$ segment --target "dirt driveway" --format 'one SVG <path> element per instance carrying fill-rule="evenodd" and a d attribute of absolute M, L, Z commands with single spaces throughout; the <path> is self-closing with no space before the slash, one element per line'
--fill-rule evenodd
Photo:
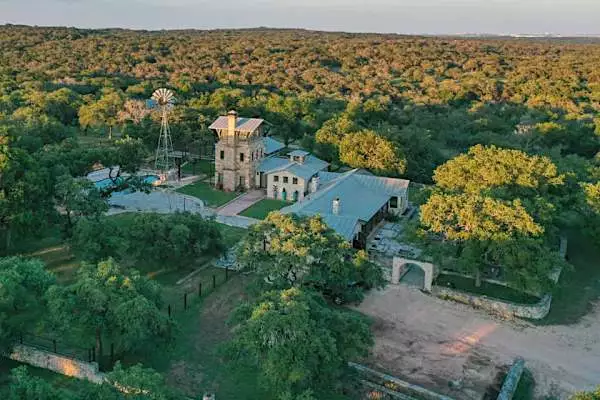
<path fill-rule="evenodd" d="M 523 322 L 508 322 L 496 320 L 489 316 L 470 307 L 445 301 L 422 293 L 411 287 L 401 285 L 389 287 L 382 291 L 370 293 L 358 309 L 373 318 L 376 341 L 372 366 L 458 399 L 481 399 L 486 389 L 493 381 L 502 366 L 511 363 L 515 357 L 522 356 L 535 378 L 537 397 L 552 394 L 562 399 L 575 391 L 591 389 L 600 383 L 600 305 L 576 325 L 539 327 Z M 461 390 L 450 389 L 448 383 L 454 380 L 462 380 L 463 386 Z"/>

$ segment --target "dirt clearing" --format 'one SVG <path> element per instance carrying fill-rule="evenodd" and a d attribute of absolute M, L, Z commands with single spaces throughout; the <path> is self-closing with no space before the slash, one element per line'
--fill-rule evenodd
<path fill-rule="evenodd" d="M 445 301 L 422 293 L 410 286 L 389 286 L 386 290 L 371 293 L 357 309 L 373 318 L 376 343 L 371 364 L 374 367 L 458 399 L 481 399 L 486 390 L 504 365 L 510 364 L 517 357 L 523 357 L 536 382 L 536 395 L 540 397 L 552 394 L 562 399 L 579 390 L 590 390 L 600 383 L 600 306 L 576 324 L 565 326 L 537 326 L 524 322 L 509 322 L 497 320 L 470 307 Z M 449 381 L 462 381 L 462 389 L 450 389 Z"/>

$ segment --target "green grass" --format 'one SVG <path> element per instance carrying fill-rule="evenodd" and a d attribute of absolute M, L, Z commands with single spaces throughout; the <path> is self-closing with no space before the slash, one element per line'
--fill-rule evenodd
<path fill-rule="evenodd" d="M 225 204 L 238 196 L 238 193 L 232 192 L 226 192 L 214 189 L 213 187 L 206 183 L 202 182 L 197 182 L 178 189 L 177 192 L 198 198 L 202 200 L 210 207 L 218 207 Z"/>
<path fill-rule="evenodd" d="M 523 304 L 534 304 L 541 300 L 537 297 L 505 286 L 483 281 L 480 287 L 476 287 L 474 279 L 465 277 L 445 274 L 441 273 L 437 278 L 435 284 L 442 287 L 446 287 L 449 286 L 453 288 L 470 294 L 479 295 L 484 295 L 488 297 L 511 302 Z"/>
<path fill-rule="evenodd" d="M 252 218 L 261 219 L 265 219 L 270 212 L 278 210 L 290 204 L 290 203 L 285 201 L 273 199 L 263 199 L 248 208 L 240 213 L 240 215 Z"/>
<path fill-rule="evenodd" d="M 210 175 L 214 174 L 215 169 L 214 166 L 214 162 L 207 160 L 197 160 L 193 162 L 192 161 L 185 163 L 182 167 L 182 172 L 186 174 L 192 174 L 197 175 L 201 174 Z"/>
<path fill-rule="evenodd" d="M 594 304 L 600 297 L 600 250 L 594 245 L 590 239 L 577 232 L 572 232 L 568 237 L 568 260 L 572 268 L 563 270 L 557 286 L 553 293 L 553 301 L 549 315 L 543 320 L 537 323 L 546 324 L 571 324 L 577 322 L 590 311 Z"/>
<path fill-rule="evenodd" d="M 231 248 L 234 245 L 242 240 L 245 236 L 249 230 L 241 228 L 234 227 L 222 224 L 218 224 L 222 234 L 224 243 L 227 248 Z"/>

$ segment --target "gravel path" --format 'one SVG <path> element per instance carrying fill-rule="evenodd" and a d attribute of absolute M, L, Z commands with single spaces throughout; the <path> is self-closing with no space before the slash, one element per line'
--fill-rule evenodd
<path fill-rule="evenodd" d="M 536 381 L 536 393 L 538 398 L 551 393 L 562 399 L 579 390 L 590 390 L 600 383 L 600 306 L 574 326 L 536 326 L 522 321 L 516 322 L 499 321 L 470 307 L 441 300 L 424 294 L 414 288 L 398 285 L 369 295 L 358 309 L 373 318 L 376 341 L 372 365 L 458 399 L 480 399 L 503 365 L 510 364 L 516 356 L 524 358 Z M 463 387 L 459 390 L 449 388 L 448 381 L 462 380 Z"/>

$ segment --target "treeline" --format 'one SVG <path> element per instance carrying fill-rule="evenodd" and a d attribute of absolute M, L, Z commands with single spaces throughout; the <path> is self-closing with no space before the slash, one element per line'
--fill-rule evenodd
<path fill-rule="evenodd" d="M 598 150 L 600 87 L 600 44 L 537 40 L 426 38 L 389 35 L 369 35 L 280 30 L 138 32 L 121 30 L 89 30 L 5 26 L 0 29 L 0 112 L 3 117 L 35 128 L 43 142 L 57 136 L 99 131 L 107 135 L 116 128 L 131 136 L 142 138 L 149 146 L 155 145 L 157 132 L 143 103 L 157 87 L 166 86 L 176 91 L 179 102 L 174 112 L 173 131 L 176 148 L 211 149 L 214 138 L 206 128 L 215 117 L 234 107 L 243 115 L 260 116 L 273 123 L 272 132 L 286 141 L 297 139 L 324 158 L 429 183 L 435 167 L 475 144 L 491 144 L 558 156 L 572 154 L 590 159 Z M 343 147 L 341 139 L 349 133 L 370 133 L 362 143 L 382 143 L 383 155 L 355 145 L 350 136 Z M 333 142 L 316 133 L 336 125 L 339 142 Z M 340 119 L 350 122 L 339 126 Z"/>

